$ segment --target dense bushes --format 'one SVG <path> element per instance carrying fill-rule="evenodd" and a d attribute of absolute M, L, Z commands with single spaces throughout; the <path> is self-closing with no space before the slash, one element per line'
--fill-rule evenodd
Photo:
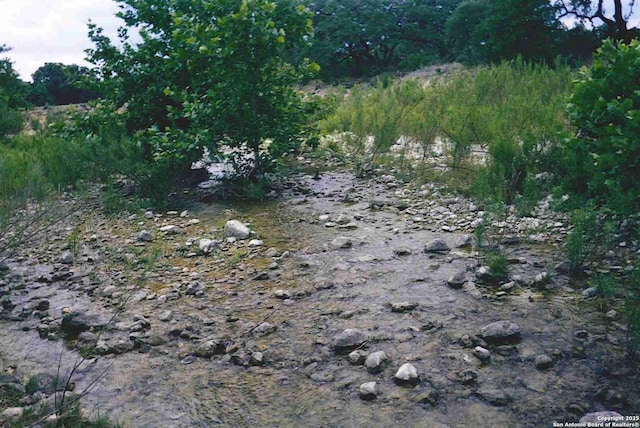
<path fill-rule="evenodd" d="M 450 167 L 472 169 L 478 172 L 475 189 L 485 197 L 513 202 L 517 195 L 524 191 L 530 178 L 544 170 L 555 149 L 558 131 L 567 130 L 563 107 L 570 85 L 570 71 L 559 64 L 555 69 L 514 61 L 458 74 L 446 79 L 435 78 L 427 85 L 419 81 L 408 81 L 387 85 L 380 83 L 373 88 L 355 87 L 324 123 L 326 131 L 345 132 L 346 149 L 351 153 L 359 169 L 382 163 L 388 155 L 393 155 L 392 163 L 396 166 L 416 165 L 428 160 L 435 144 L 441 141 L 448 150 Z"/>
<path fill-rule="evenodd" d="M 99 89 L 109 103 L 117 108 L 128 105 L 121 115 L 132 138 L 145 149 L 147 163 L 169 165 L 177 172 L 188 168 L 193 161 L 199 160 L 206 148 L 211 155 L 231 155 L 253 165 L 244 172 L 253 179 L 257 179 L 269 165 L 266 158 L 277 156 L 298 144 L 306 124 L 306 105 L 296 86 L 304 74 L 313 72 L 318 67 L 300 58 L 293 64 L 286 62 L 287 53 L 307 43 L 312 34 L 311 21 L 306 9 L 289 1 L 244 0 L 204 1 L 199 2 L 118 0 L 125 25 L 119 33 L 123 47 L 115 46 L 96 26 L 90 26 L 90 37 L 96 47 L 89 51 L 89 60 L 96 65 L 101 82 Z M 140 27 L 141 43 L 134 45 L 128 40 L 127 30 Z"/>
<path fill-rule="evenodd" d="M 623 44 L 615 45 L 610 41 L 606 41 L 595 57 L 592 68 L 581 70 L 569 106 L 571 121 L 577 129 L 577 135 L 566 140 L 567 175 L 570 191 L 619 213 L 636 211 L 640 204 L 640 110 L 640 44 L 637 40 L 628 45 Z"/>

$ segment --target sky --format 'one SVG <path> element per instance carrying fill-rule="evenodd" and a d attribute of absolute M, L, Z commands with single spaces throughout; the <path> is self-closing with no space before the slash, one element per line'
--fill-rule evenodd
<path fill-rule="evenodd" d="M 11 51 L 0 54 L 3 58 L 8 57 L 13 63 L 14 69 L 19 73 L 22 80 L 30 81 L 34 71 L 47 62 L 57 62 L 68 64 L 88 65 L 84 60 L 85 55 L 84 50 L 93 46 L 88 37 L 87 22 L 90 20 L 105 30 L 105 34 L 115 40 L 117 27 L 123 22 L 114 15 L 120 10 L 114 0 L 0 0 L 0 43 L 12 47 Z"/>
<path fill-rule="evenodd" d="M 4 44 L 12 48 L 11 52 L 0 54 L 2 58 L 7 57 L 13 62 L 14 68 L 24 81 L 31 81 L 31 76 L 36 69 L 48 62 L 56 62 L 67 64 L 89 65 L 84 60 L 85 55 L 84 50 L 93 46 L 88 38 L 87 22 L 91 20 L 105 31 L 105 35 L 109 36 L 112 40 L 116 40 L 117 28 L 122 22 L 114 15 L 119 9 L 114 0 L 0 0 L 0 45 Z M 633 24 L 638 25 L 639 9 L 634 17 Z M 605 4 L 610 9 L 611 0 L 606 0 Z"/>

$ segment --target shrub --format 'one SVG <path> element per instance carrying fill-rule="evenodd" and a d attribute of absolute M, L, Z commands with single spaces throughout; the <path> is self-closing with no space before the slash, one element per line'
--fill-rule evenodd
<path fill-rule="evenodd" d="M 433 79 L 428 84 L 417 79 L 389 84 L 380 83 L 373 88 L 355 87 L 342 101 L 335 110 L 324 122 L 325 132 L 341 132 L 347 150 L 351 155 L 358 170 L 380 163 L 384 160 L 396 166 L 411 162 L 415 165 L 432 166 L 428 161 L 435 143 L 441 140 L 447 148 L 451 167 L 477 171 L 476 195 L 484 199 L 513 202 L 521 195 L 534 197 L 539 183 L 533 183 L 536 174 L 548 169 L 547 164 L 555 165 L 558 132 L 567 130 L 564 107 L 570 86 L 570 70 L 558 63 L 555 68 L 527 64 L 519 60 L 457 74 L 449 79 Z"/>
<path fill-rule="evenodd" d="M 573 213 L 571 223 L 572 221 L 573 228 L 566 238 L 565 247 L 565 251 L 570 263 L 570 274 L 576 276 L 582 273 L 583 269 L 600 260 L 604 255 L 613 245 L 614 225 L 612 221 L 601 217 L 600 213 L 592 208 L 584 208 Z"/>
<path fill-rule="evenodd" d="M 15 134 L 21 130 L 23 121 L 21 113 L 17 110 L 9 107 L 8 97 L 4 95 L 1 87 L 0 89 L 0 140 L 11 134 Z"/>
<path fill-rule="evenodd" d="M 640 116 L 640 42 L 636 40 L 628 44 L 616 44 L 607 40 L 596 53 L 592 68 L 581 70 L 568 106 L 571 120 L 577 131 L 575 136 L 566 140 L 566 173 L 570 190 L 616 212 L 632 212 L 640 206 Z"/>

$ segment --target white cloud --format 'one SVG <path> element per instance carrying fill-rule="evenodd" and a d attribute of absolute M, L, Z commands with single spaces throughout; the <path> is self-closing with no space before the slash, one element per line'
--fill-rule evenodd
<path fill-rule="evenodd" d="M 0 0 L 0 9 L 2 13 L 0 20 L 0 43 L 12 47 L 11 51 L 2 55 L 10 58 L 23 80 L 30 80 L 32 73 L 46 62 L 86 65 L 84 50 L 93 46 L 88 38 L 87 24 L 90 20 L 105 30 L 106 35 L 115 38 L 117 27 L 122 23 L 115 15 L 119 9 L 117 4 L 111 0 Z"/>

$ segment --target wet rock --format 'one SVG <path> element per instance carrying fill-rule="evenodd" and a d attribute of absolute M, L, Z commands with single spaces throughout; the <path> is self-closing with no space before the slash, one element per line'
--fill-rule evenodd
<path fill-rule="evenodd" d="M 553 366 L 554 362 L 553 358 L 548 355 L 544 354 L 543 354 L 536 356 L 534 360 L 535 367 L 540 370 L 543 370 L 549 368 Z"/>
<path fill-rule="evenodd" d="M 241 222 L 237 220 L 230 220 L 225 224 L 224 229 L 225 235 L 228 237 L 233 237 L 239 239 L 247 239 L 250 235 L 250 229 L 245 225 Z"/>
<path fill-rule="evenodd" d="M 91 345 L 95 343 L 97 339 L 97 336 L 93 333 L 89 331 L 84 331 L 78 335 L 78 343 L 82 345 Z"/>
<path fill-rule="evenodd" d="M 476 371 L 472 370 L 464 370 L 462 371 L 457 373 L 457 377 L 458 381 L 464 385 L 473 385 L 477 384 L 478 374 Z"/>
<path fill-rule="evenodd" d="M 562 262 L 557 264 L 556 264 L 554 268 L 555 272 L 562 274 L 569 274 L 571 270 L 571 265 L 570 261 L 566 260 Z"/>
<path fill-rule="evenodd" d="M 359 390 L 359 395 L 361 399 L 366 400 L 374 400 L 377 396 L 377 385 L 375 381 L 371 382 L 367 382 L 360 385 Z"/>
<path fill-rule="evenodd" d="M 502 285 L 500 288 L 501 291 L 508 291 L 512 289 L 516 286 L 516 282 L 515 281 L 511 281 L 507 283 Z"/>
<path fill-rule="evenodd" d="M 190 295 L 198 297 L 203 297 L 204 295 L 205 288 L 203 284 L 201 282 L 197 281 L 193 281 L 188 284 L 185 293 L 186 295 Z"/>
<path fill-rule="evenodd" d="M 106 287 L 100 291 L 100 294 L 105 297 L 108 297 L 113 296 L 111 295 L 119 289 L 116 286 L 112 285 Z"/>
<path fill-rule="evenodd" d="M 329 382 L 330 382 L 336 379 L 333 373 L 325 371 L 318 371 L 320 372 L 315 372 L 310 375 L 310 378 L 316 382 L 322 383 Z"/>
<path fill-rule="evenodd" d="M 365 362 L 365 366 L 367 370 L 373 373 L 381 372 L 388 359 L 386 353 L 383 351 L 377 351 L 372 353 L 366 358 Z"/>
<path fill-rule="evenodd" d="M 491 387 L 480 387 L 476 393 L 479 398 L 488 403 L 495 406 L 505 406 L 511 402 L 511 397 L 503 391 L 499 389 Z"/>
<path fill-rule="evenodd" d="M 550 275 L 546 272 L 541 272 L 536 275 L 533 279 L 531 283 L 532 288 L 533 287 L 540 287 L 544 285 L 548 284 L 551 279 Z"/>
<path fill-rule="evenodd" d="M 160 231 L 168 235 L 174 235 L 180 233 L 180 227 L 176 225 L 167 225 L 159 228 Z"/>
<path fill-rule="evenodd" d="M 194 363 L 196 360 L 196 356 L 192 355 L 187 355 L 179 362 L 184 365 L 188 365 Z"/>
<path fill-rule="evenodd" d="M 473 354 L 481 361 L 485 363 L 490 361 L 491 357 L 491 354 L 489 350 L 480 346 L 476 346 L 474 349 Z"/>
<path fill-rule="evenodd" d="M 158 319 L 163 322 L 167 322 L 171 320 L 173 318 L 173 314 L 172 311 L 168 310 L 167 310 L 165 311 L 164 311 L 158 315 Z"/>
<path fill-rule="evenodd" d="M 270 278 L 269 273 L 265 271 L 261 271 L 263 272 L 260 272 L 253 277 L 253 280 L 261 281 L 264 280 L 269 280 Z"/>
<path fill-rule="evenodd" d="M 198 241 L 198 247 L 200 251 L 204 254 L 208 254 L 215 250 L 219 250 L 219 242 L 216 240 L 209 239 L 207 238 L 203 238 Z"/>
<path fill-rule="evenodd" d="M 598 294 L 598 289 L 595 287 L 590 287 L 584 290 L 583 289 L 582 296 L 585 298 L 592 298 L 597 296 Z"/>
<path fill-rule="evenodd" d="M 59 257 L 58 261 L 62 264 L 69 264 L 73 263 L 74 259 L 74 258 L 73 254 L 69 251 L 64 251 Z"/>
<path fill-rule="evenodd" d="M 450 248 L 446 241 L 440 238 L 436 238 L 428 243 L 425 247 L 424 252 L 429 253 L 442 253 L 450 251 Z"/>
<path fill-rule="evenodd" d="M 391 308 L 392 312 L 396 312 L 398 313 L 411 311 L 416 308 L 417 308 L 418 304 L 414 302 L 408 302 L 404 301 L 406 302 L 399 302 L 393 303 L 391 304 Z"/>
<path fill-rule="evenodd" d="M 165 337 L 161 335 L 157 334 L 151 334 L 145 341 L 148 345 L 153 346 L 159 346 L 164 345 L 168 343 L 168 339 Z"/>
<path fill-rule="evenodd" d="M 253 352 L 251 356 L 249 362 L 250 365 L 255 366 L 262 366 L 264 363 L 264 354 L 261 352 Z"/>
<path fill-rule="evenodd" d="M 65 391 L 66 383 L 64 379 L 60 379 L 55 376 L 48 373 L 39 373 L 30 378 L 30 387 L 35 391 L 39 391 L 45 394 L 52 394 L 57 391 Z"/>
<path fill-rule="evenodd" d="M 143 242 L 152 242 L 153 240 L 153 234 L 151 231 L 147 230 L 143 230 L 138 233 L 138 234 L 136 238 L 138 241 Z"/>
<path fill-rule="evenodd" d="M 49 300 L 44 299 L 36 302 L 34 306 L 34 309 L 38 311 L 46 311 L 50 308 L 50 304 Z"/>
<path fill-rule="evenodd" d="M 114 354 L 119 355 L 123 354 L 132 350 L 135 348 L 135 344 L 131 341 L 125 340 L 121 340 L 117 342 L 116 343 L 116 344 L 110 347 L 109 348 L 109 352 Z"/>
<path fill-rule="evenodd" d="M 76 338 L 80 333 L 92 329 L 99 329 L 103 327 L 105 323 L 96 315 L 90 315 L 74 312 L 64 316 L 61 323 L 61 332 L 70 338 Z"/>
<path fill-rule="evenodd" d="M 465 235 L 460 236 L 455 245 L 458 248 L 467 248 L 472 246 L 474 241 L 472 235 L 467 234 L 463 234 Z"/>
<path fill-rule="evenodd" d="M 271 324 L 267 322 L 263 322 L 254 329 L 254 333 L 259 334 L 257 335 L 265 336 L 275 332 L 277 330 L 277 326 Z"/>
<path fill-rule="evenodd" d="M 360 330 L 356 329 L 347 329 L 338 335 L 333 339 L 333 346 L 336 353 L 340 353 L 349 351 L 360 346 L 368 340 L 368 336 Z"/>
<path fill-rule="evenodd" d="M 476 277 L 478 281 L 484 281 L 491 280 L 493 277 L 488 266 L 481 266 L 476 269 Z"/>
<path fill-rule="evenodd" d="M 15 421 L 21 418 L 24 414 L 24 408 L 20 407 L 11 407 L 4 409 L 0 415 L 0 421 Z"/>
<path fill-rule="evenodd" d="M 363 365 L 367 357 L 367 351 L 361 350 L 356 350 L 350 353 L 349 353 L 348 357 L 350 364 L 355 365 Z"/>
<path fill-rule="evenodd" d="M 405 247 L 399 247 L 401 248 L 397 248 L 393 251 L 396 256 L 407 256 L 412 254 L 412 251 L 409 249 Z"/>
<path fill-rule="evenodd" d="M 419 380 L 417 370 L 413 365 L 409 363 L 405 363 L 398 369 L 394 376 L 395 382 L 399 384 L 416 384 Z"/>
<path fill-rule="evenodd" d="M 607 421 L 611 422 L 612 421 L 620 421 L 623 419 L 617 419 L 623 417 L 622 415 L 614 411 L 600 411 L 598 412 L 588 413 L 581 418 L 579 422 L 582 423 L 603 423 Z"/>
<path fill-rule="evenodd" d="M 595 399 L 603 404 L 603 407 L 607 408 L 618 409 L 624 409 L 628 407 L 629 401 L 625 393 L 625 392 L 610 385 L 606 385 L 599 388 L 595 396 Z"/>
<path fill-rule="evenodd" d="M 274 291 L 273 296 L 278 299 L 284 300 L 289 299 L 291 299 L 292 295 L 291 291 L 279 289 Z"/>
<path fill-rule="evenodd" d="M 521 330 L 519 325 L 513 322 L 506 320 L 502 320 L 500 321 L 496 321 L 481 328 L 480 335 L 487 343 L 494 344 L 500 344 L 515 343 L 521 341 Z"/>
<path fill-rule="evenodd" d="M 422 388 L 413 398 L 414 401 L 420 404 L 424 404 L 433 405 L 437 404 L 439 398 L 439 394 L 437 390 L 432 388 L 426 387 L 428 388 Z"/>
<path fill-rule="evenodd" d="M 352 247 L 354 243 L 352 239 L 351 238 L 342 236 L 343 237 L 338 237 L 332 240 L 330 244 L 330 247 L 334 249 L 347 249 Z"/>
<path fill-rule="evenodd" d="M 195 349 L 195 356 L 202 358 L 210 358 L 215 355 L 219 355 L 224 354 L 226 349 L 225 344 L 221 342 L 216 340 L 208 340 L 198 345 Z"/>
<path fill-rule="evenodd" d="M 447 284 L 451 287 L 457 289 L 462 288 L 465 283 L 467 282 L 466 275 L 466 271 L 462 271 L 453 275 L 447 280 Z"/>

